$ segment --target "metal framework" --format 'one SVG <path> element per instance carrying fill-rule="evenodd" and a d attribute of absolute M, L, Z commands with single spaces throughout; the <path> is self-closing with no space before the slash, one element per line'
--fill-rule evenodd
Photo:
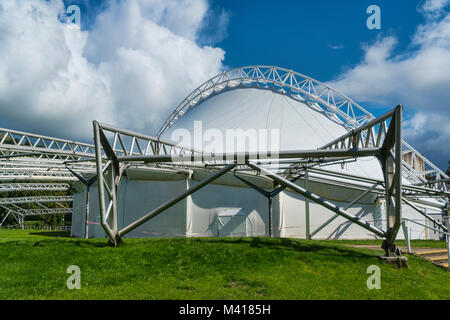
<path fill-rule="evenodd" d="M 0 128 L 0 149 L 4 158 L 11 158 L 12 156 L 27 155 L 32 155 L 37 154 L 39 158 L 69 160 L 78 160 L 82 158 L 94 158 L 94 146 L 90 144 L 45 136 L 8 129 Z"/>
<path fill-rule="evenodd" d="M 28 182 L 35 181 L 50 181 L 54 182 L 56 181 L 61 182 L 65 182 L 76 181 L 77 179 L 69 173 L 61 172 L 21 172 L 14 171 L 10 172 L 0 172 L 0 182 L 13 182 L 24 181 Z"/>
<path fill-rule="evenodd" d="M 74 197 L 70 196 L 32 196 L 30 197 L 22 197 L 4 198 L 0 198 L 0 205 L 17 204 L 39 203 L 49 203 L 54 202 L 58 203 L 63 202 L 72 202 Z"/>
<path fill-rule="evenodd" d="M 13 209 L 9 207 L 2 207 L 9 211 L 13 211 L 14 212 L 22 215 L 23 216 L 45 215 L 63 214 L 72 213 L 72 209 L 70 208 L 52 208 L 32 209 L 27 209 L 19 208 L 17 207 Z"/>
<path fill-rule="evenodd" d="M 66 183 L 4 183 L 0 185 L 0 193 L 9 192 L 34 191 L 66 191 L 70 189 L 70 185 Z"/>
<path fill-rule="evenodd" d="M 37 191 L 51 192 L 58 191 L 68 191 L 72 182 L 77 181 L 77 177 L 72 174 L 73 170 L 86 175 L 95 173 L 95 154 L 94 145 L 90 144 L 2 128 L 0 132 L 0 193 L 10 192 Z M 23 221 L 26 216 L 65 213 L 70 213 L 71 209 L 65 207 L 60 203 L 72 201 L 72 197 L 66 196 L 40 196 L 32 197 L 0 198 L 0 206 L 7 212 L 1 223 L 3 223 L 10 214 L 15 217 L 19 224 L 23 225 Z M 22 209 L 18 204 L 28 204 L 30 203 L 38 205 L 40 209 Z M 43 203 L 54 203 L 61 208 L 48 208 Z"/>
<path fill-rule="evenodd" d="M 311 108 L 324 114 L 332 120 L 341 124 L 349 131 L 357 128 L 376 118 L 372 114 L 352 100 L 336 90 L 316 80 L 291 70 L 272 66 L 248 66 L 230 70 L 222 73 L 205 82 L 191 93 L 178 105 L 158 132 L 158 138 L 181 117 L 191 109 L 195 107 L 202 101 L 218 93 L 235 88 L 259 88 L 273 90 L 308 104 Z M 447 190 L 449 183 L 442 181 L 450 178 L 407 143 L 401 139 L 402 148 L 401 155 L 411 154 L 412 166 L 402 159 L 404 175 L 413 183 L 429 183 L 424 174 L 432 176 L 434 181 L 441 181 L 432 185 L 441 190 Z M 414 169 L 414 164 L 417 159 L 421 159 L 427 168 L 425 172 L 419 172 Z M 386 125 L 385 123 L 380 133 L 385 134 Z M 359 139 L 372 139 L 367 137 L 363 133 Z"/>
<path fill-rule="evenodd" d="M 6 220 L 9 215 L 13 216 L 22 228 L 24 227 L 24 221 L 25 217 L 29 216 L 42 215 L 46 215 L 63 214 L 72 213 L 72 209 L 63 207 L 59 208 L 49 208 L 45 207 L 41 209 L 25 209 L 15 205 L 12 205 L 13 207 L 1 205 L 0 206 L 6 210 L 6 214 L 0 222 L 0 228 Z"/>
<path fill-rule="evenodd" d="M 0 228 L 4 222 L 9 215 L 12 215 L 18 222 L 23 228 L 24 218 L 28 216 L 72 213 L 72 209 L 66 207 L 61 203 L 68 202 L 73 202 L 73 196 L 33 196 L 29 197 L 22 197 L 4 198 L 0 198 L 0 207 L 7 211 L 1 222 Z M 23 204 L 33 204 L 37 205 L 42 208 L 37 209 L 23 208 L 19 206 Z M 45 203 L 55 203 L 59 208 L 50 208 L 45 205 Z"/>
<path fill-rule="evenodd" d="M 315 202 L 384 239 L 383 246 L 387 256 L 396 256 L 400 254 L 395 245 L 395 239 L 401 224 L 402 181 L 401 176 L 401 145 L 402 141 L 401 132 L 402 107 L 398 106 L 379 118 L 368 121 L 339 138 L 316 150 L 279 151 L 277 160 L 293 162 L 290 167 L 306 162 L 310 164 L 302 169 L 307 169 L 328 159 L 343 159 L 375 156 L 380 160 L 384 173 L 383 185 L 376 184 L 372 189 L 378 186 L 383 188 L 387 211 L 387 230 L 383 230 L 365 221 L 289 180 L 288 178 L 298 179 L 300 173 L 296 171 L 295 178 L 289 169 L 281 174 L 274 172 L 259 162 L 271 159 L 270 155 L 253 153 L 207 154 L 172 146 L 178 148 L 176 153 L 160 152 L 165 148 L 152 148 L 153 152 L 147 153 L 137 141 L 142 138 L 148 145 L 161 141 L 156 138 L 150 137 L 100 124 L 96 121 L 93 122 L 98 182 L 98 190 L 101 224 L 109 238 L 110 243 L 115 246 L 119 245 L 123 236 L 206 185 L 210 184 L 219 177 L 231 171 L 238 172 L 246 169 L 262 175 L 280 185 L 302 195 L 309 200 Z M 142 163 L 148 165 L 158 165 L 169 164 L 187 167 L 200 164 L 211 171 L 211 175 L 189 189 L 153 210 L 134 222 L 119 230 L 117 222 L 117 198 L 119 183 L 124 169 L 132 163 Z M 131 145 L 127 146 L 120 137 L 126 134 Z M 119 140 L 122 149 L 120 154 L 113 151 L 117 146 Z M 107 160 L 102 157 L 101 149 L 105 151 Z M 384 125 L 387 130 L 383 132 Z M 110 139 L 106 138 L 109 133 Z"/>
<path fill-rule="evenodd" d="M 66 162 L 58 162 L 58 163 L 42 161 L 31 159 L 25 161 L 18 159 L 12 161 L 0 161 L 0 172 L 23 171 L 33 171 L 37 172 L 42 171 L 50 171 L 55 172 L 62 171 L 67 172 L 67 167 Z M 78 171 L 85 172 L 95 172 L 95 166 L 93 162 L 70 162 L 70 168 Z"/>

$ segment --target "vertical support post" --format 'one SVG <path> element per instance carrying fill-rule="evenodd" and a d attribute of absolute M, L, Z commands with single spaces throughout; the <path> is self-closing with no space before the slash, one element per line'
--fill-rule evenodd
<path fill-rule="evenodd" d="M 69 167 L 66 164 L 66 167 L 74 176 L 78 178 L 78 179 L 85 187 L 85 197 L 86 201 L 85 206 L 85 238 L 88 239 L 89 235 L 89 230 L 88 226 L 89 218 L 89 209 L 90 191 L 90 187 L 97 178 L 96 177 L 89 179 L 89 178 L 77 173 Z"/>
<path fill-rule="evenodd" d="M 383 242 L 382 247 L 385 250 L 386 256 L 392 256 L 401 255 L 401 251 L 396 248 L 395 241 L 402 222 L 401 206 L 402 196 L 402 133 L 401 129 L 402 113 L 402 106 L 398 105 L 396 108 L 383 142 L 382 151 L 380 155 L 380 159 L 384 174 L 386 203 L 387 227 L 388 228 L 385 241 Z M 391 151 L 394 147 L 394 153 Z"/>
<path fill-rule="evenodd" d="M 446 204 L 447 210 L 444 209 L 443 216 L 443 224 L 446 228 L 448 233 L 449 232 L 450 234 L 450 204 L 448 198 L 447 199 Z"/>
<path fill-rule="evenodd" d="M 309 199 L 305 197 L 305 237 L 308 241 L 309 240 L 311 239 L 310 224 L 310 204 Z M 305 168 L 305 189 L 309 191 L 308 176 L 308 170 L 309 169 Z"/>
<path fill-rule="evenodd" d="M 403 230 L 406 243 L 407 247 L 407 253 L 411 253 L 411 248 L 409 232 L 409 228 L 406 220 L 403 220 L 402 223 Z"/>
<path fill-rule="evenodd" d="M 94 120 L 93 124 L 94 130 L 94 137 L 96 157 L 96 162 L 98 190 L 99 204 L 101 223 L 102 226 L 109 238 L 111 243 L 115 246 L 117 246 L 119 240 L 117 239 L 118 235 L 117 229 L 113 231 L 108 224 L 106 220 L 105 192 L 103 169 L 101 150 L 100 126 L 98 122 Z M 110 160 L 106 166 L 115 166 Z"/>
<path fill-rule="evenodd" d="M 240 177 L 237 175 L 234 176 L 239 180 L 243 182 L 250 187 L 267 198 L 268 200 L 268 227 L 269 231 L 268 233 L 269 237 L 272 237 L 273 231 L 273 198 L 285 189 L 287 187 L 283 186 L 275 187 L 276 188 L 269 192 L 244 179 Z M 290 181 L 294 182 L 299 179 L 302 175 L 300 175 L 295 178 Z"/>
<path fill-rule="evenodd" d="M 8 211 L 4 218 L 3 219 L 0 224 L 0 230 L 2 226 L 2 225 L 11 212 L 12 211 Z"/>
<path fill-rule="evenodd" d="M 86 184 L 85 185 L 85 194 L 86 198 L 85 217 L 85 238 L 88 239 L 89 235 L 89 229 L 88 225 L 89 215 L 89 200 L 90 194 L 89 190 L 90 188 L 90 184 L 88 183 Z"/>
<path fill-rule="evenodd" d="M 446 235 L 447 246 L 448 262 L 447 261 L 448 265 L 447 269 L 450 273 L 450 206 L 448 202 L 448 197 L 447 200 L 447 211 L 445 216 L 444 217 L 444 224 L 447 228 L 448 231 Z"/>
<path fill-rule="evenodd" d="M 398 106 L 395 115 L 395 177 L 395 192 L 394 196 L 395 200 L 395 219 L 392 236 L 392 241 L 394 242 L 401 224 L 402 220 L 402 156 L 402 132 L 401 128 L 402 124 L 402 106 Z"/>
<path fill-rule="evenodd" d="M 448 261 L 447 270 L 450 271 L 450 236 L 447 232 L 446 237 L 447 247 Z"/>
<path fill-rule="evenodd" d="M 269 195 L 268 198 L 268 205 L 269 223 L 268 227 L 269 229 L 269 236 L 271 239 L 272 235 L 272 203 L 273 199 L 272 195 Z"/>
<path fill-rule="evenodd" d="M 391 230 L 394 224 L 395 215 L 394 212 L 394 208 L 395 204 L 393 200 L 392 193 L 394 173 L 394 167 L 393 160 L 389 155 L 385 162 L 385 190 L 386 203 L 387 225 L 387 230 Z"/>
<path fill-rule="evenodd" d="M 117 210 L 117 201 L 116 197 L 117 193 L 116 176 L 117 173 L 118 175 L 118 171 L 116 174 L 115 166 L 111 164 L 110 168 L 111 178 L 110 176 L 111 182 L 111 200 L 113 204 L 112 207 L 112 229 L 113 231 L 118 233 L 118 226 L 117 219 L 118 221 Z"/>

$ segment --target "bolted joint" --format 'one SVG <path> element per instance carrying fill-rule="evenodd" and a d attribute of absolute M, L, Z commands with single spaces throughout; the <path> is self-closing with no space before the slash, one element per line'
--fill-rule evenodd
<path fill-rule="evenodd" d="M 395 256 L 401 256 L 402 254 L 400 249 L 396 247 L 395 241 L 391 241 L 388 239 L 384 240 L 383 240 L 381 248 L 385 251 L 385 255 L 386 257 Z"/>
<path fill-rule="evenodd" d="M 123 242 L 122 238 L 118 235 L 120 234 L 116 234 L 114 238 L 114 239 L 109 238 L 108 241 L 108 245 L 112 247 L 119 247 Z"/>

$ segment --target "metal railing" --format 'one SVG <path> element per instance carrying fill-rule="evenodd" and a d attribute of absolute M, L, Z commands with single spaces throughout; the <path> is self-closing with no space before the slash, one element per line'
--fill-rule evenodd
<path fill-rule="evenodd" d="M 414 220 L 406 218 L 402 218 L 402 225 L 406 243 L 407 247 L 407 252 L 410 253 L 412 252 L 411 247 L 411 245 L 409 233 L 409 228 L 408 223 L 413 223 L 434 231 L 444 235 L 446 240 L 447 250 L 448 259 L 447 270 L 450 271 L 450 233 L 444 231 L 440 229 L 432 227 Z M 448 220 L 449 216 L 443 217 Z"/>

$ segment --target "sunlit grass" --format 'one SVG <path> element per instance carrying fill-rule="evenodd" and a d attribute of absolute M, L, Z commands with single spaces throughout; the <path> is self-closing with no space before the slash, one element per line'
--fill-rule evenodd
<path fill-rule="evenodd" d="M 257 238 L 193 238 L 157 239 L 126 239 L 121 247 L 113 248 L 106 245 L 106 239 L 69 239 L 66 233 L 8 230 L 0 230 L 0 299 L 448 299 L 450 295 L 450 273 L 414 256 L 408 256 L 410 268 L 397 270 L 396 266 L 380 263 L 374 250 L 348 247 L 347 243 L 366 243 L 363 241 L 328 241 Z M 381 269 L 381 290 L 369 290 L 366 285 L 368 275 L 366 271 L 369 265 L 378 265 Z M 78 265 L 81 270 L 81 290 L 68 290 L 65 281 L 70 276 L 66 271 L 69 265 Z M 435 242 L 432 246 L 441 246 L 441 242 Z"/>

